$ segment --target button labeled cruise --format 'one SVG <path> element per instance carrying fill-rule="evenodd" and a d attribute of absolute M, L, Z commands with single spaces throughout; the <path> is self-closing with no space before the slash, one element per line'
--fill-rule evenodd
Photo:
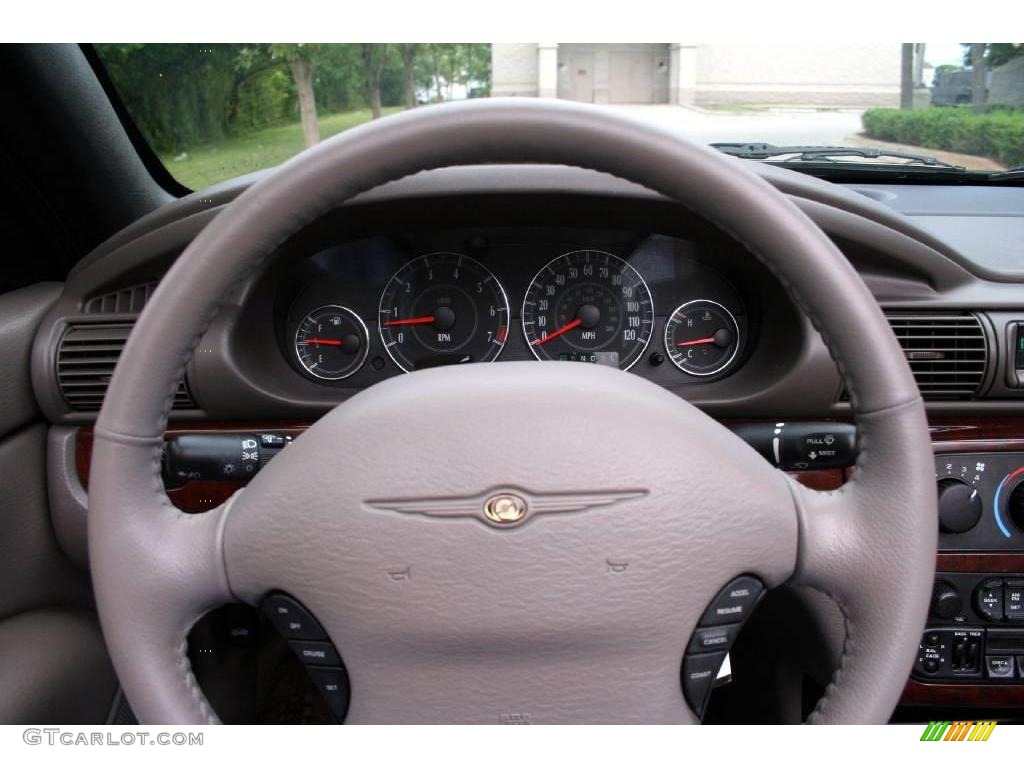
<path fill-rule="evenodd" d="M 293 651 L 304 664 L 324 666 L 339 666 L 341 662 L 339 655 L 331 643 L 327 642 L 305 641 L 292 641 L 290 645 Z"/>
<path fill-rule="evenodd" d="M 719 593 L 706 610 L 699 623 L 701 627 L 727 624 L 740 623 L 746 620 L 763 591 L 763 585 L 758 579 L 748 576 L 743 576 L 734 580 Z"/>

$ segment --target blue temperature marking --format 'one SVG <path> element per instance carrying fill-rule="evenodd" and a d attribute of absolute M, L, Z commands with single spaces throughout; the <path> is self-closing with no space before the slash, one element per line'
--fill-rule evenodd
<path fill-rule="evenodd" d="M 1007 527 L 1002 518 L 1001 509 L 1003 491 L 1008 482 L 1018 475 L 1024 472 L 1024 467 L 1021 467 L 1003 478 L 996 490 L 993 507 L 995 520 L 1003 536 L 1007 538 L 1012 538 L 1012 534 Z"/>

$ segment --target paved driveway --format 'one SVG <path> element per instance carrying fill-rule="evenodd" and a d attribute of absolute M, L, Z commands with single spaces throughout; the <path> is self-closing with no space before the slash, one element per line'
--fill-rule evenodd
<path fill-rule="evenodd" d="M 702 143 L 721 142 L 763 142 L 779 145 L 786 144 L 868 146 L 928 155 L 953 164 L 979 170 L 1004 170 L 1003 166 L 989 159 L 926 148 L 888 143 L 860 136 L 862 109 L 810 109 L 788 108 L 725 111 L 721 110 L 707 110 L 669 105 L 608 105 L 604 108 L 670 129 Z"/>
<path fill-rule="evenodd" d="M 739 111 L 733 112 L 700 110 L 670 105 L 610 105 L 606 108 L 679 132 L 691 139 L 706 143 L 715 142 L 765 142 L 775 144 L 800 144 L 829 145 L 846 144 L 848 138 L 862 130 L 861 119 L 862 110 L 816 110 L 788 109 Z"/>

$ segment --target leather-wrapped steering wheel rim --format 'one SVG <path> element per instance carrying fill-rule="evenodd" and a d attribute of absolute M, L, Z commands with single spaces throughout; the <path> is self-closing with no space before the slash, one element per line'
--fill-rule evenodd
<path fill-rule="evenodd" d="M 657 129 L 592 108 L 560 102 L 496 99 L 418 109 L 343 133 L 293 158 L 241 195 L 195 238 L 161 282 L 126 343 L 97 423 L 90 479 L 89 550 L 98 609 L 112 658 L 129 701 L 143 723 L 202 723 L 218 721 L 191 673 L 185 652 L 188 629 L 207 611 L 229 601 L 255 602 L 269 588 L 309 589 L 306 598 L 351 666 L 354 722 L 429 720 L 490 722 L 506 707 L 531 705 L 541 721 L 695 722 L 667 668 L 677 645 L 681 653 L 714 579 L 713 564 L 758 574 L 769 587 L 788 582 L 826 592 L 843 611 L 846 636 L 839 667 L 810 721 L 831 723 L 886 722 L 911 669 L 930 597 L 937 536 L 934 473 L 924 407 L 905 359 L 870 291 L 834 244 L 787 198 L 735 160 Z M 790 481 L 682 400 L 629 374 L 558 363 L 514 363 L 420 372 L 386 381 L 333 410 L 228 503 L 205 514 L 185 515 L 166 499 L 159 470 L 162 439 L 177 382 L 224 299 L 302 228 L 367 189 L 428 169 L 488 163 L 558 164 L 593 169 L 642 184 L 702 216 L 750 250 L 773 272 L 823 337 L 844 378 L 858 430 L 859 461 L 850 482 L 835 492 L 815 492 Z M 471 478 L 452 475 L 449 484 L 472 494 L 499 485 L 529 487 L 530 456 L 503 463 L 500 474 L 467 422 L 488 396 L 526 396 L 552 388 L 586 393 L 589 411 L 606 430 L 620 427 L 616 417 L 597 407 L 624 395 L 636 403 L 641 425 L 665 453 L 692 454 L 695 462 L 735 463 L 684 512 L 638 462 L 607 481 L 617 488 L 641 488 L 646 498 L 635 507 L 532 521 L 510 536 L 467 522 L 392 519 L 367 507 L 387 487 L 430 496 L 430 478 L 447 470 L 411 470 L 389 486 L 368 425 L 407 405 L 415 384 L 442 421 L 419 424 L 421 435 L 438 428 L 454 455 L 465 449 Z M 289 474 L 302 456 L 328 455 L 346 438 L 365 449 L 365 484 L 333 507 L 291 494 Z M 420 558 L 437 604 L 418 615 L 419 600 L 389 592 L 369 576 L 386 547 L 394 557 Z M 614 546 L 633 552 L 652 578 L 632 602 L 614 598 L 586 565 Z M 596 621 L 606 608 L 616 627 L 639 618 L 665 630 L 632 640 Z M 689 551 L 675 563 L 667 546 L 687 547 L 722 540 L 725 555 L 705 562 Z M 294 530 L 299 519 L 325 529 L 336 549 L 318 549 Z M 603 474 L 583 468 L 570 487 L 554 482 L 540 491 L 593 490 Z M 431 691 L 417 676 L 435 675 L 452 699 L 422 713 Z M 507 578 L 507 591 L 474 579 L 484 557 Z M 588 662 L 611 660 L 608 688 L 582 674 Z M 546 677 L 547 692 L 519 686 L 525 672 Z M 570 391 L 554 398 L 552 409 L 583 408 Z M 441 564 L 428 559 L 448 546 L 468 556 Z M 514 446 L 525 427 L 508 416 L 503 428 Z M 581 542 L 564 557 L 546 547 L 554 540 Z M 571 423 L 549 440 L 583 440 Z M 461 641 L 434 636 L 446 622 Z M 588 614 L 573 613 L 573 596 L 588 602 Z M 651 528 L 623 523 L 642 511 Z M 405 702 L 387 690 L 406 680 Z M 471 607 L 481 619 L 476 625 L 461 613 Z M 310 565 L 330 551 L 330 563 Z"/>

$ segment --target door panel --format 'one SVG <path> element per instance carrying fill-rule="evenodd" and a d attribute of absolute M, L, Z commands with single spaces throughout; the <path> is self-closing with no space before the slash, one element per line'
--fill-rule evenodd
<path fill-rule="evenodd" d="M 33 285 L 0 296 L 0 407 L 0 557 L 0 723 L 104 722 L 117 684 L 94 613 L 89 574 L 75 567 L 58 545 L 50 517 L 47 488 L 47 424 L 42 420 L 33 394 L 30 377 L 30 349 L 41 318 L 60 293 L 60 284 Z"/>

